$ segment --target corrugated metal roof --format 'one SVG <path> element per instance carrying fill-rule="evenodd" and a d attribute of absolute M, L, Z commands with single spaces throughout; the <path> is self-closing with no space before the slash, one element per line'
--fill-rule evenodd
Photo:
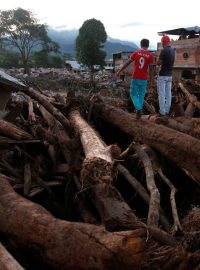
<path fill-rule="evenodd" d="M 199 34 L 200 32 L 200 27 L 196 26 L 192 27 L 182 28 L 180 28 L 169 30 L 158 32 L 159 35 L 167 34 L 172 35 L 192 35 Z"/>
<path fill-rule="evenodd" d="M 16 89 L 23 89 L 28 87 L 17 79 L 0 70 L 0 82 L 4 84 L 9 85 Z"/>

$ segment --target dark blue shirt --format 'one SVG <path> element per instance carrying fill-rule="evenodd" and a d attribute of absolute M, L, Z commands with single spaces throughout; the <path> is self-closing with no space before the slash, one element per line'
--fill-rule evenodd
<path fill-rule="evenodd" d="M 172 69 L 174 64 L 175 56 L 175 50 L 169 46 L 165 48 L 161 51 L 159 58 L 162 62 L 161 68 L 159 74 L 161 76 L 172 76 Z"/>

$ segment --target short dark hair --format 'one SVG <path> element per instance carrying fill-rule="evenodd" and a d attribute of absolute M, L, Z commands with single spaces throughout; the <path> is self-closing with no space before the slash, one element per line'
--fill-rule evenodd
<path fill-rule="evenodd" d="M 147 39 L 142 39 L 140 43 L 141 47 L 144 47 L 148 48 L 149 46 L 149 40 Z"/>

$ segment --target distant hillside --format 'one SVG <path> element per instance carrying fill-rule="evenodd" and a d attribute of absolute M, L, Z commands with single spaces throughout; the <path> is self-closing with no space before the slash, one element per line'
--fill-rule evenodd
<path fill-rule="evenodd" d="M 49 33 L 48 33 L 51 39 L 59 44 L 61 49 L 61 53 L 69 54 L 74 57 L 75 55 L 75 42 L 76 38 L 78 35 L 78 31 L 77 29 L 69 30 L 58 31 L 51 29 L 49 29 Z M 138 49 L 138 47 L 134 42 L 124 41 L 117 39 L 115 39 L 108 37 L 103 50 L 106 51 L 107 55 L 107 59 L 108 59 L 112 58 L 112 54 L 119 51 L 133 51 Z"/>

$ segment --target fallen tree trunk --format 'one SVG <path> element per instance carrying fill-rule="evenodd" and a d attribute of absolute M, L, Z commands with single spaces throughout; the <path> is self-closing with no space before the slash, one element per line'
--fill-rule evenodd
<path fill-rule="evenodd" d="M 121 195 L 114 186 L 106 184 L 97 184 L 91 188 L 88 192 L 88 194 L 91 199 L 101 218 L 102 222 L 105 226 L 107 230 L 112 231 L 116 231 L 136 229 L 143 227 L 144 225 L 138 220 L 133 211 L 129 206 L 124 200 Z"/>
<path fill-rule="evenodd" d="M 171 118 L 167 117 L 159 117 L 152 115 L 148 115 L 150 116 L 142 116 L 142 119 L 149 119 L 149 121 L 154 122 L 158 124 L 161 124 L 168 127 L 176 130 L 190 135 L 199 139 L 200 137 L 200 123 L 199 119 L 194 118 L 182 117 Z"/>
<path fill-rule="evenodd" d="M 23 270 L 23 269 L 20 265 L 13 257 L 5 248 L 0 242 L 0 269 L 3 270 Z"/>
<path fill-rule="evenodd" d="M 136 120 L 134 116 L 124 111 L 105 104 L 95 104 L 94 107 L 97 115 L 105 120 L 110 122 L 125 132 L 133 136 L 135 140 L 140 141 L 148 145 L 157 150 L 166 157 L 177 164 L 181 168 L 186 169 L 199 184 L 200 180 L 200 142 L 199 140 L 188 135 L 177 131 L 167 127 L 155 124 L 145 120 Z"/>
<path fill-rule="evenodd" d="M 78 111 L 72 111 L 69 115 L 69 119 L 72 126 L 79 135 L 84 150 L 85 156 L 83 163 L 81 172 L 81 176 L 82 186 L 89 187 L 88 194 L 99 214 L 102 222 L 108 230 L 123 230 L 137 228 L 142 225 L 137 219 L 132 210 L 125 202 L 117 190 L 112 186 L 110 184 L 112 180 L 113 170 L 113 163 L 111 151 L 111 147 L 107 147 L 95 130 L 83 119 Z"/>
<path fill-rule="evenodd" d="M 147 233 L 145 228 L 134 231 L 112 233 L 105 231 L 104 228 L 93 225 L 63 221 L 55 218 L 46 210 L 42 207 L 26 199 L 15 193 L 4 175 L 0 174 L 0 231 L 6 234 L 20 245 L 28 247 L 34 250 L 43 257 L 44 261 L 49 265 L 55 269 L 79 270 L 110 269 L 122 270 L 127 269 L 141 269 L 141 266 L 146 264 L 149 256 L 147 249 L 146 236 Z"/>
<path fill-rule="evenodd" d="M 11 138 L 18 140 L 28 139 L 32 139 L 32 136 L 25 131 L 23 130 L 11 123 L 3 120 L 0 120 L 0 134 L 2 134 Z"/>
<path fill-rule="evenodd" d="M 184 86 L 182 83 L 180 83 L 178 84 L 181 90 L 186 96 L 189 102 L 192 103 L 195 108 L 200 109 L 200 103 L 197 99 L 196 96 L 195 96 L 188 91 Z"/>
<path fill-rule="evenodd" d="M 90 127 L 88 123 L 81 117 L 78 111 L 72 111 L 69 115 L 70 122 L 78 134 L 79 133 L 86 157 L 93 162 L 92 165 L 95 165 L 94 170 L 96 180 L 94 185 L 93 176 L 90 171 L 85 171 L 85 176 L 90 188 L 85 190 L 92 201 L 100 216 L 102 221 L 106 228 L 111 231 L 116 230 L 120 230 L 135 229 L 142 226 L 134 214 L 132 210 L 124 200 L 120 194 L 115 187 L 111 185 L 107 182 L 102 181 L 102 177 L 99 172 L 103 171 L 106 175 L 107 171 L 104 172 L 104 167 L 101 167 L 101 163 L 94 163 L 98 158 L 106 160 L 113 163 L 110 150 L 113 148 L 111 147 L 107 147 L 94 129 Z M 83 169 L 85 164 L 83 162 Z"/>
<path fill-rule="evenodd" d="M 111 148 L 106 146 L 104 142 L 93 128 L 83 119 L 78 111 L 75 110 L 69 113 L 69 119 L 71 124 L 75 131 L 79 134 L 82 145 L 84 150 L 85 156 L 82 167 L 81 174 L 81 180 L 83 186 L 91 186 L 92 184 L 105 183 L 111 184 L 113 173 L 113 162 L 111 152 Z"/>

